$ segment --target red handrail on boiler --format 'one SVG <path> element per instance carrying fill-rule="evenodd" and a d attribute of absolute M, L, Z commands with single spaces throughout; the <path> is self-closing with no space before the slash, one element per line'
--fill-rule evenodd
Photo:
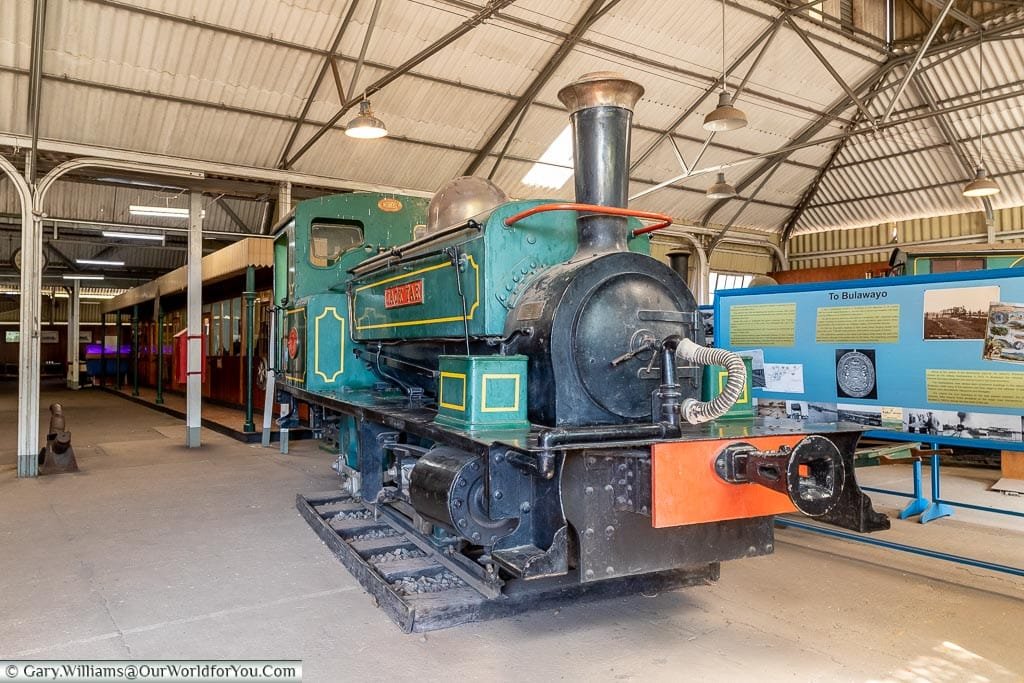
<path fill-rule="evenodd" d="M 659 222 L 632 231 L 631 236 L 637 236 L 657 231 L 672 225 L 672 218 L 668 215 L 657 213 L 624 208 L 588 204 L 572 203 L 556 203 L 536 206 L 506 218 L 504 222 L 506 226 L 510 226 L 517 222 L 535 214 L 553 211 L 583 211 L 598 214 L 632 217 L 657 221 Z"/>

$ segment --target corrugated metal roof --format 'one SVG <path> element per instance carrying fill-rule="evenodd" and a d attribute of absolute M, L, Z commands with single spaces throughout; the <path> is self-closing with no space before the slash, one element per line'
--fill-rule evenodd
<path fill-rule="evenodd" d="M 50 4 L 45 45 L 41 134 L 44 138 L 267 168 L 276 167 L 351 0 L 68 0 Z M 347 115 L 294 164 L 296 171 L 430 191 L 461 172 L 590 6 L 589 0 L 519 0 L 453 42 L 372 97 L 375 113 L 387 123 L 392 137 L 373 142 L 355 141 L 341 134 Z M 647 88 L 635 114 L 634 151 L 641 152 L 702 95 L 720 71 L 723 48 L 718 0 L 629 0 L 618 3 L 594 24 L 542 88 L 517 130 L 495 178 L 513 196 L 570 196 L 571 180 L 560 190 L 544 191 L 522 184 L 523 174 L 568 122 L 556 99 L 557 89 L 586 71 L 615 69 L 640 82 Z M 922 122 L 849 141 L 796 229 L 802 231 L 855 226 L 910 216 L 978 209 L 957 192 L 963 173 L 932 122 Z M 751 120 L 748 128 L 716 136 L 697 167 L 727 164 L 789 145 L 845 92 L 787 25 L 778 32 L 738 101 Z M 382 4 L 353 96 L 483 8 L 483 0 L 393 0 Z M 972 153 L 979 123 L 988 134 L 987 162 L 1005 188 L 995 204 L 1023 203 L 1021 132 L 1000 133 L 1024 121 L 1022 97 L 950 117 L 950 125 Z M 0 131 L 25 134 L 32 0 L 0 2 L 0 87 L 13 105 L 0 109 Z M 795 151 L 747 207 L 736 225 L 778 231 L 835 147 L 828 142 Z M 848 84 L 862 82 L 886 56 L 864 38 L 795 19 Z M 88 221 L 102 214 L 123 222 L 130 191 L 76 183 L 54 192 L 51 211 Z M 727 7 L 726 59 L 733 60 L 769 26 L 779 12 L 771 3 L 747 0 Z M 701 193 L 713 176 L 702 175 L 644 197 L 636 206 L 671 213 L 682 221 L 698 222 L 712 205 Z M 925 59 L 926 76 L 940 101 L 957 101 L 977 88 L 976 51 L 969 50 L 934 67 Z M 985 87 L 1017 87 L 1024 69 L 1024 38 L 986 44 Z M 338 65 L 342 86 L 347 90 L 375 3 L 365 0 L 359 3 L 340 41 Z M 329 70 L 313 99 L 293 152 L 341 105 Z M 664 140 L 633 173 L 636 188 L 677 175 L 681 169 Z M 691 162 L 705 137 L 700 120 L 716 103 L 713 95 L 677 127 L 677 143 Z M 263 203 L 228 199 L 244 224 L 262 221 Z M 208 224 L 226 232 L 239 229 L 218 204 L 209 208 Z M 856 110 L 852 106 L 822 128 L 818 138 L 840 133 Z M 909 88 L 899 109 L 919 113 L 924 102 Z M 745 75 L 757 51 L 729 75 L 733 89 Z M 728 220 L 743 199 L 728 203 L 711 222 Z M 734 183 L 755 167 L 748 165 L 729 171 Z M 888 101 L 884 95 L 870 105 L 878 116 Z M 5 189 L 3 211 L 16 211 Z M 477 172 L 489 173 L 494 157 Z"/>
<path fill-rule="evenodd" d="M 851 138 L 822 182 L 821 187 L 797 226 L 797 232 L 812 232 L 840 227 L 855 228 L 879 223 L 979 211 L 983 208 L 980 200 L 962 197 L 961 188 L 972 177 L 933 118 L 892 128 L 877 133 Z M 955 138 L 973 167 L 984 159 L 984 165 L 1001 186 L 1001 193 L 990 198 L 995 209 L 1024 204 L 1024 131 L 1024 94 L 1020 80 L 1024 75 L 1024 36 L 984 43 L 984 71 L 979 71 L 979 47 L 971 47 L 948 59 L 926 58 L 917 77 L 932 93 L 936 100 L 954 105 L 978 101 L 979 83 L 987 98 L 1005 93 L 1016 96 L 997 103 L 968 108 L 944 115 Z M 897 109 L 906 109 L 912 114 L 927 112 L 927 105 L 914 87 L 908 87 Z M 893 90 L 871 102 L 871 111 L 881 116 Z M 888 79 L 890 83 L 903 76 L 902 70 Z M 979 133 L 985 138 L 979 145 Z"/>
<path fill-rule="evenodd" d="M 273 244 L 271 240 L 249 238 L 235 243 L 202 258 L 203 283 L 207 285 L 245 272 L 248 267 L 269 268 L 273 266 Z M 187 268 L 180 267 L 141 286 L 131 289 L 103 303 L 103 313 L 114 312 L 139 304 L 154 300 L 159 296 L 165 296 L 185 291 L 187 287 Z"/>

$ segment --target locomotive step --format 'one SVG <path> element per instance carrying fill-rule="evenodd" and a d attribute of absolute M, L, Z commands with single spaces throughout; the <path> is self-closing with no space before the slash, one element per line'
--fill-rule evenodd
<path fill-rule="evenodd" d="M 583 584 L 576 575 L 530 581 L 511 581 L 502 588 L 485 580 L 482 570 L 474 571 L 469 562 L 461 562 L 436 550 L 429 539 L 416 531 L 406 520 L 386 506 L 374 510 L 338 491 L 297 497 L 296 507 L 317 534 L 375 601 L 404 632 L 425 632 L 477 621 L 511 616 L 532 610 L 553 609 L 564 604 L 641 593 L 657 593 L 687 586 L 708 584 L 718 579 L 719 563 L 692 568 Z"/>

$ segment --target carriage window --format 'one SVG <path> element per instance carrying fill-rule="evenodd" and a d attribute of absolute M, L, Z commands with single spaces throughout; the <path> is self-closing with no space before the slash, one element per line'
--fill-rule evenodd
<path fill-rule="evenodd" d="M 360 246 L 363 240 L 362 224 L 356 221 L 347 221 L 329 222 L 325 220 L 318 220 L 311 223 L 309 258 L 312 265 L 323 268 L 333 267 L 347 251 Z"/>

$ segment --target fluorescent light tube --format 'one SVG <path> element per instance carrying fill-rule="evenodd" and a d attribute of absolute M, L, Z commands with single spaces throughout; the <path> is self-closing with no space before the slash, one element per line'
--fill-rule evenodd
<path fill-rule="evenodd" d="M 95 259 L 86 259 L 76 258 L 76 263 L 80 265 L 116 266 L 120 267 L 125 265 L 125 261 Z"/>
<path fill-rule="evenodd" d="M 113 231 L 102 231 L 103 237 L 122 239 L 132 239 L 156 241 L 163 241 L 165 236 L 161 235 L 150 233 L 140 233 Z"/>
<path fill-rule="evenodd" d="M 129 213 L 134 216 L 140 216 L 187 219 L 191 210 L 185 208 L 151 206 L 129 205 Z M 200 213 L 205 218 L 205 209 Z"/>

